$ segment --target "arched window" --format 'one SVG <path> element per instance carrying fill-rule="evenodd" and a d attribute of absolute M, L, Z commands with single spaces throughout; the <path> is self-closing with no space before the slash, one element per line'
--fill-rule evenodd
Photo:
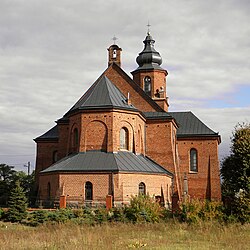
<path fill-rule="evenodd" d="M 48 182 L 47 187 L 47 199 L 50 200 L 51 196 L 51 187 L 50 182 Z"/>
<path fill-rule="evenodd" d="M 148 76 L 147 75 L 144 79 L 144 89 L 145 93 L 149 95 L 150 97 L 151 95 L 151 78 Z"/>
<path fill-rule="evenodd" d="M 124 127 L 122 129 L 121 127 L 120 134 L 120 149 L 123 149 L 128 150 L 128 129 Z"/>
<path fill-rule="evenodd" d="M 78 130 L 76 127 L 73 132 L 73 147 L 77 148 L 76 147 L 78 146 L 79 138 L 78 134 Z"/>
<path fill-rule="evenodd" d="M 114 58 L 115 59 L 117 55 L 117 52 L 115 48 L 113 51 L 112 58 Z"/>
<path fill-rule="evenodd" d="M 197 150 L 193 148 L 190 150 L 190 171 L 194 172 L 198 172 L 198 159 Z"/>
<path fill-rule="evenodd" d="M 88 181 L 88 182 L 85 183 L 85 200 L 93 200 L 93 187 L 92 183 Z"/>
<path fill-rule="evenodd" d="M 146 188 L 145 183 L 141 182 L 140 184 L 139 182 L 139 195 L 145 195 L 146 193 Z"/>
<path fill-rule="evenodd" d="M 55 163 L 58 159 L 58 151 L 56 150 L 57 151 L 53 151 L 52 162 L 53 163 Z"/>

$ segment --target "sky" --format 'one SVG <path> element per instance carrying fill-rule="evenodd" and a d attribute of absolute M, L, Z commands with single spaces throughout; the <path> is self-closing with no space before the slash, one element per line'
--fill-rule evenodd
<path fill-rule="evenodd" d="M 136 0 L 109 0 L 105 1 L 97 0 L 88 1 L 68 0 L 0 0 L 0 162 L 14 166 L 18 170 L 27 171 L 26 165 L 30 160 L 32 171 L 35 167 L 36 145 L 33 139 L 41 135 L 55 125 L 55 121 L 63 116 L 79 98 L 88 89 L 107 67 L 107 49 L 113 42 L 114 35 L 119 38 L 116 43 L 122 48 L 122 69 L 131 76 L 130 72 L 137 68 L 136 57 L 143 48 L 143 41 L 146 35 L 148 21 L 150 24 L 150 31 L 155 41 L 155 49 L 161 54 L 163 61 L 162 67 L 168 71 L 167 84 L 167 93 L 169 97 L 170 111 L 191 111 L 209 127 L 221 135 L 222 141 L 219 147 L 220 160 L 230 153 L 230 137 L 237 122 L 250 122 L 250 0 L 244 0 L 175 0 Z"/>

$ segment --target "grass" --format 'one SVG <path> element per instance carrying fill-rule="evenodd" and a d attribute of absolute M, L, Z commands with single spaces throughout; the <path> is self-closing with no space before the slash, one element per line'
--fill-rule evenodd
<path fill-rule="evenodd" d="M 28 249 L 49 249 L 53 250 L 58 249 L 131 249 L 135 248 L 150 249 L 230 249 L 250 249 L 250 224 L 241 225 L 239 224 L 221 225 L 216 222 L 210 222 L 193 225 L 171 221 L 167 223 L 149 224 L 124 224 L 120 223 L 116 224 L 109 223 L 96 226 L 78 225 L 73 223 L 61 224 L 53 224 L 43 225 L 36 227 L 30 227 L 18 224 L 4 223 L 0 221 L 0 249 Z"/>

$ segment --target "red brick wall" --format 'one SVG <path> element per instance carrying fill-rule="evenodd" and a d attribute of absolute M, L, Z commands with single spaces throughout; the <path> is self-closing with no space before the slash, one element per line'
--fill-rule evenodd
<path fill-rule="evenodd" d="M 50 166 L 53 162 L 53 152 L 58 150 L 58 143 L 56 142 L 38 142 L 37 145 L 36 163 L 35 176 L 35 182 L 38 183 L 38 178 L 39 172 L 45 169 Z"/>
<path fill-rule="evenodd" d="M 163 96 L 161 97 L 166 98 L 166 75 L 165 71 L 156 70 L 152 70 L 150 71 L 136 71 L 133 75 L 133 79 L 144 91 L 144 79 L 147 75 L 148 76 L 151 78 L 152 88 L 152 92 L 151 94 L 152 98 L 155 97 L 156 92 L 157 94 L 157 88 L 159 91 L 162 86 L 164 89 Z"/>
<path fill-rule="evenodd" d="M 109 174 L 104 174 L 100 173 L 96 174 L 91 173 L 87 174 L 76 174 L 66 173 L 64 174 L 60 174 L 59 181 L 60 179 L 60 185 L 64 185 L 64 193 L 67 197 L 68 200 L 84 200 L 85 198 L 85 183 L 88 181 L 92 183 L 93 185 L 93 200 L 98 201 L 105 201 L 106 197 L 109 193 L 109 178 L 110 180 Z"/>
<path fill-rule="evenodd" d="M 47 186 L 49 181 L 51 185 L 51 189 L 52 199 L 58 199 L 61 194 L 63 189 L 68 201 L 85 201 L 85 183 L 88 181 L 93 184 L 93 201 L 105 203 L 106 195 L 111 194 L 111 183 L 112 181 L 110 173 L 95 173 L 97 174 L 89 173 L 84 174 L 78 173 L 62 173 L 60 174 L 48 174 L 40 176 L 40 199 L 45 200 L 47 199 Z M 171 177 L 164 175 L 158 175 L 121 173 L 113 175 L 114 197 L 114 201 L 118 202 L 129 202 L 132 195 L 138 195 L 139 187 L 139 183 L 142 182 L 146 185 L 146 191 L 150 196 L 163 194 L 164 196 L 165 202 L 171 202 Z"/>
<path fill-rule="evenodd" d="M 116 174 L 115 185 L 115 200 L 118 201 L 122 201 L 126 203 L 130 201 L 131 195 L 138 195 L 139 189 L 139 183 L 142 182 L 145 184 L 146 188 L 146 193 L 150 195 L 151 196 L 157 196 L 157 195 L 161 196 L 162 191 L 163 193 L 165 201 L 166 202 L 171 202 L 171 186 L 172 182 L 170 177 L 165 175 L 145 174 L 136 174 L 125 173 L 117 175 Z"/>
<path fill-rule="evenodd" d="M 175 155 L 174 156 L 175 148 L 174 144 L 176 129 L 171 121 L 147 121 L 146 128 L 146 155 L 168 170 L 174 173 Z"/>
<path fill-rule="evenodd" d="M 61 189 L 59 185 L 59 174 L 53 173 L 51 174 L 44 174 L 39 176 L 39 199 L 43 200 L 47 200 L 48 198 L 48 191 L 47 186 L 48 188 L 48 183 L 50 183 L 51 193 L 51 199 L 57 199 L 60 197 L 61 193 Z"/>
<path fill-rule="evenodd" d="M 122 75 L 121 75 L 117 73 L 118 72 L 111 67 L 105 71 L 105 75 L 114 83 L 126 97 L 129 91 L 130 95 L 131 103 L 137 108 L 142 111 L 156 111 L 156 108 L 153 106 L 148 102 L 124 79 Z"/>
<path fill-rule="evenodd" d="M 218 148 L 218 143 L 217 139 L 191 139 L 193 140 L 178 139 L 178 150 L 180 161 L 181 181 L 183 182 L 184 173 L 186 173 L 188 178 L 188 187 L 189 195 L 194 198 L 202 198 L 221 199 L 221 195 L 220 176 L 219 171 Z M 198 153 L 198 172 L 194 173 L 190 171 L 189 161 L 190 151 L 194 147 Z"/>
<path fill-rule="evenodd" d="M 86 138 L 85 142 L 86 146 L 86 151 L 91 150 L 100 150 L 107 151 L 107 140 L 108 130 L 106 124 L 100 121 L 96 120 L 94 120 L 87 124 L 85 131 Z"/>

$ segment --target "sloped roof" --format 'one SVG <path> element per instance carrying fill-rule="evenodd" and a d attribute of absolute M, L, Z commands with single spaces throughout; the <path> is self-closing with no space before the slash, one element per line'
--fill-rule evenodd
<path fill-rule="evenodd" d="M 55 126 L 42 135 L 38 137 L 35 139 L 34 139 L 35 141 L 40 140 L 57 140 L 58 138 L 58 127 L 56 124 Z"/>
<path fill-rule="evenodd" d="M 148 119 L 159 119 L 174 118 L 167 112 L 143 112 L 144 116 Z"/>
<path fill-rule="evenodd" d="M 128 105 L 127 99 L 115 85 L 104 75 L 102 75 L 87 91 L 77 102 L 70 110 L 69 112 L 80 109 L 80 110 L 84 109 L 109 108 L 117 108 L 122 109 L 137 110 L 133 105 L 129 104 Z"/>
<path fill-rule="evenodd" d="M 191 112 L 189 111 L 187 112 L 168 112 L 176 121 L 179 127 L 177 130 L 177 136 L 181 137 L 188 136 L 218 136 L 218 133 L 215 132 L 208 127 Z"/>
<path fill-rule="evenodd" d="M 77 154 L 67 156 L 41 172 L 41 173 L 60 172 L 123 172 L 129 172 L 136 173 L 134 172 L 146 173 L 150 173 L 167 174 L 172 176 L 172 173 L 168 171 L 150 159 L 141 155 L 136 155 L 131 152 L 125 152 L 121 151 L 117 153 L 109 153 L 98 151 L 89 151 L 85 152 L 81 152 Z"/>

